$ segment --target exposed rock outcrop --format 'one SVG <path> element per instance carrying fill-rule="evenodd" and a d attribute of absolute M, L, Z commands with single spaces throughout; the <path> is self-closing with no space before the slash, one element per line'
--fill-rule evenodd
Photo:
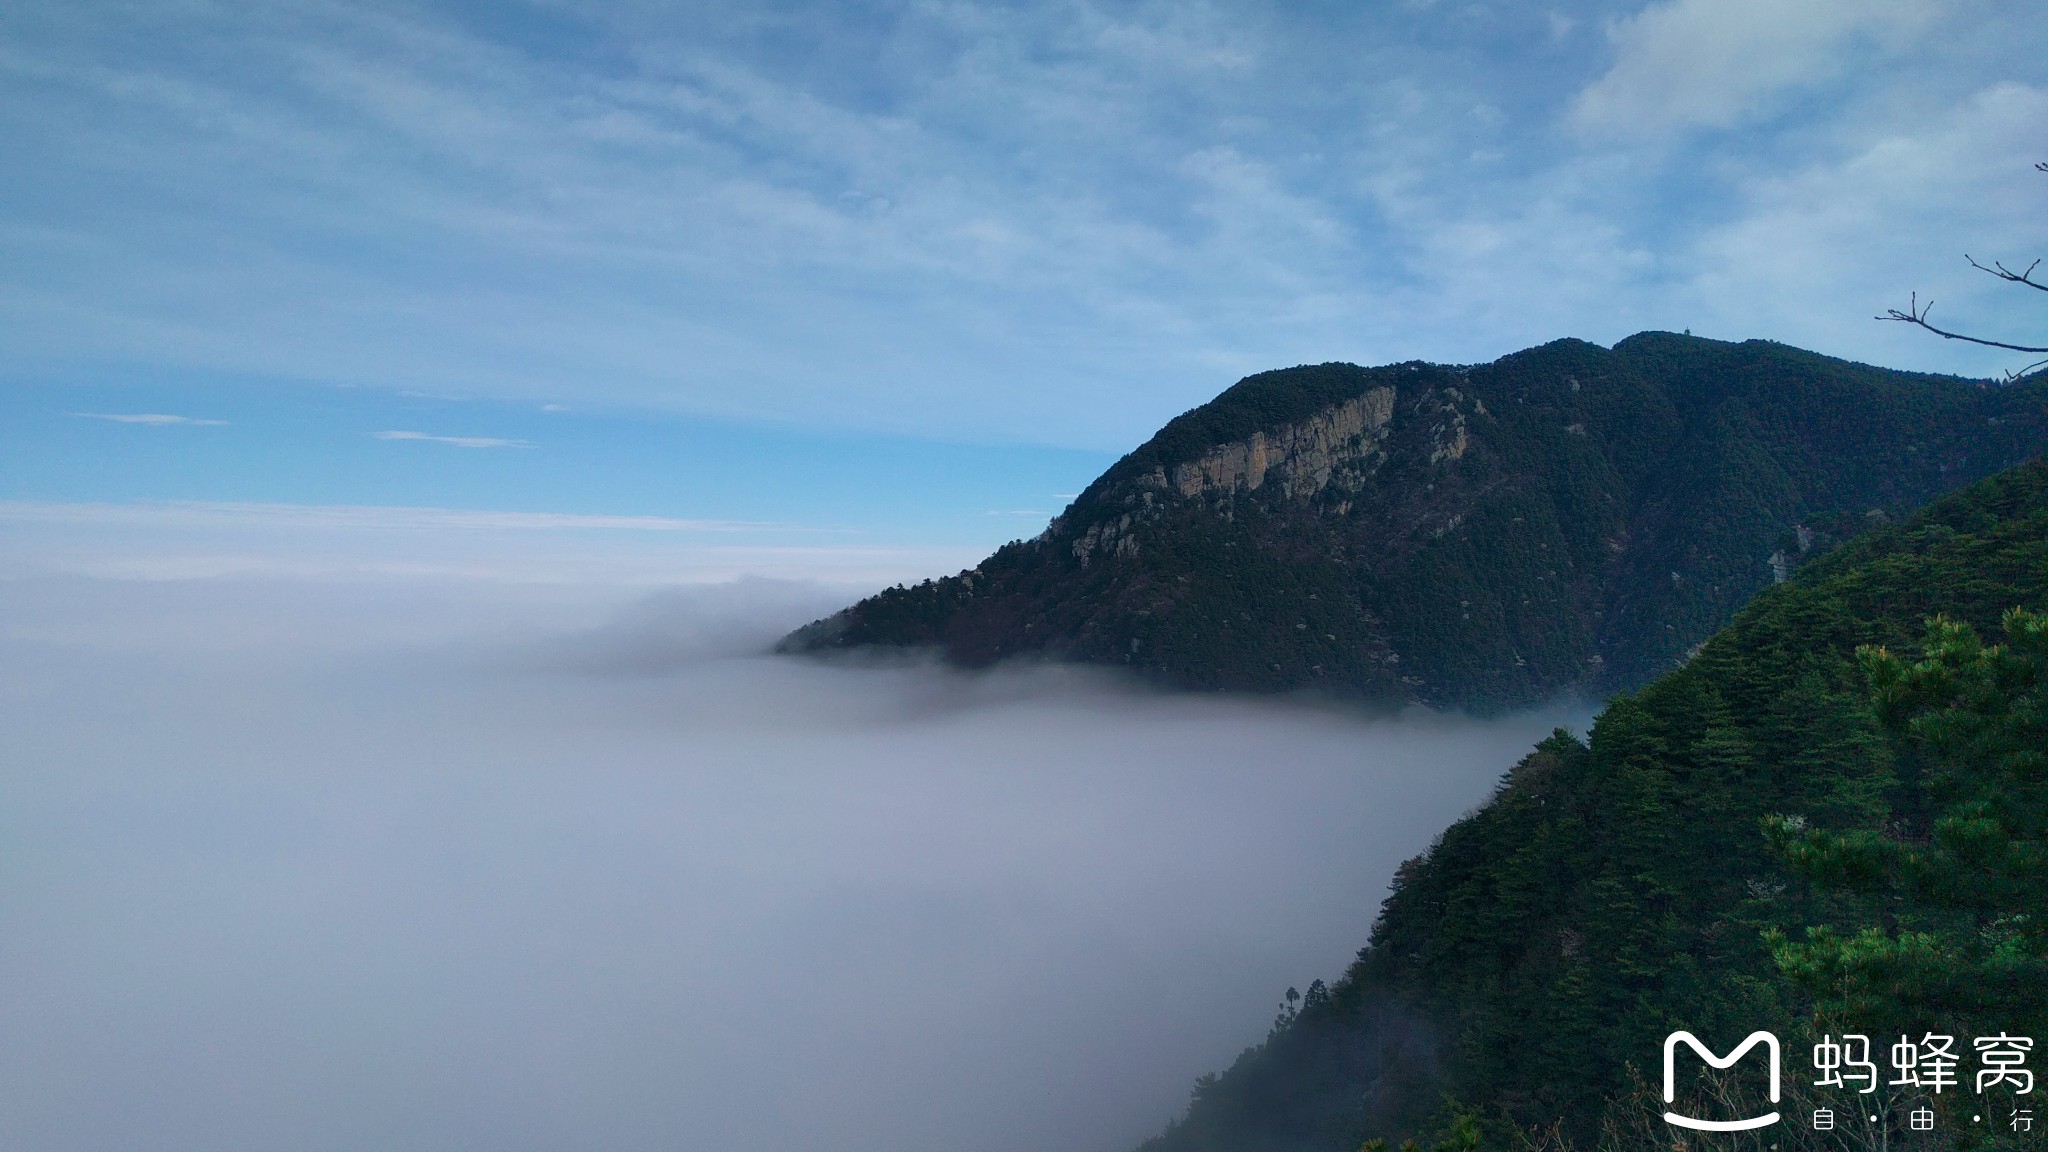
<path fill-rule="evenodd" d="M 1308 419 L 1213 448 L 1195 460 L 1174 466 L 1171 488 L 1185 498 L 1240 488 L 1256 492 L 1272 477 L 1289 498 L 1306 498 L 1323 490 L 1343 466 L 1362 463 L 1368 466 L 1381 455 L 1380 442 L 1392 417 L 1397 390 L 1382 385 L 1317 413 Z M 1163 468 L 1153 475 L 1164 477 Z"/>

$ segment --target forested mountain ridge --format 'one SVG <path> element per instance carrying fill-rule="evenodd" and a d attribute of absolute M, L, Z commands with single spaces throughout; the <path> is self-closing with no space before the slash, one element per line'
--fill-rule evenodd
<path fill-rule="evenodd" d="M 1566 339 L 1477 366 L 1327 364 L 1256 374 L 1174 421 L 1095 480 L 1036 540 L 1008 544 L 975 568 L 952 577 L 885 591 L 787 637 L 782 651 L 931 646 L 969 667 L 1021 655 L 1119 665 L 1175 687 L 1253 691 L 1320 689 L 1337 695 L 1485 709 L 1527 704 L 1574 688 L 1597 694 L 1637 685 L 1668 668 L 1809 552 L 2031 456 L 2048 443 L 2048 387 L 2031 381 L 2007 386 L 1860 366 L 1762 340 L 1739 344 L 1647 332 L 1608 348 Z"/>
<path fill-rule="evenodd" d="M 1946 497 L 1905 523 L 1874 530 L 1764 591 L 1682 667 L 1633 695 L 1614 698 L 1583 741 L 1557 733 L 1510 771 L 1487 804 L 1401 869 L 1363 950 L 1334 988 L 1318 983 L 1261 1047 L 1199 1084 L 1189 1111 L 1145 1152 L 1356 1152 L 1368 1140 L 1436 1128 L 1438 1149 L 1667 1146 L 1653 1087 L 1659 1042 L 1685 1027 L 1724 1047 L 1759 1027 L 1786 1038 L 1788 1114 L 1812 1103 L 1805 1061 L 1816 1010 L 1836 1014 L 1834 1031 L 1966 1035 L 2048 1030 L 2048 618 L 2018 618 L 2015 654 L 1971 661 L 1971 644 L 1945 640 L 1949 650 L 1926 654 L 1926 620 L 1938 614 L 2001 641 L 2010 608 L 2048 606 L 2048 464 L 2033 462 Z M 2041 1148 L 2041 1133 L 1991 1135 L 1967 1116 L 1983 1097 L 1954 1093 L 1924 1102 L 1941 1114 L 1935 1135 L 1862 1129 L 1861 1110 L 1889 1112 L 1900 1091 L 1859 1110 L 1825 1141 L 1804 1122 L 1715 1147 Z M 1884 713 L 1938 705 L 1936 723 L 1907 725 Z"/>

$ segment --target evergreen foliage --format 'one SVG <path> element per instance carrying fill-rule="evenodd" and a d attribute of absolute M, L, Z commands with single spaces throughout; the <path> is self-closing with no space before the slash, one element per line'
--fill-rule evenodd
<path fill-rule="evenodd" d="M 1875 647 L 1859 652 L 1886 730 L 1902 736 L 1913 757 L 1888 823 L 1844 829 L 1814 828 L 1785 816 L 1766 825 L 1782 855 L 1798 873 L 1818 884 L 1870 898 L 1876 915 L 1851 936 L 1818 925 L 1798 944 L 1776 935 L 1771 938 L 1780 967 L 1811 992 L 1831 1015 L 1883 1021 L 1934 1020 L 1964 1028 L 2000 1022 L 2037 1027 L 2048 1020 L 2048 758 L 2048 616 L 2016 607 L 2002 621 L 2008 644 L 1986 647 L 1971 624 L 1938 617 L 1931 623 L 1918 661 Z"/>
<path fill-rule="evenodd" d="M 1369 1141 L 1416 1137 L 1435 1147 L 1647 1147 L 1661 1104 L 1641 1077 L 1666 1033 L 1681 1028 L 1728 1043 L 1762 1027 L 1786 1037 L 1791 1081 L 1819 1030 L 2048 1034 L 2048 618 L 2025 609 L 2048 604 L 2048 463 L 2008 470 L 1843 546 L 1760 595 L 1682 667 L 1605 707 L 1585 741 L 1559 730 L 1506 775 L 1493 798 L 1403 868 L 1351 970 L 1223 1074 L 1201 1082 L 1185 1116 L 1145 1146 L 1146 1152 L 1354 1151 Z M 1902 1147 L 2033 1147 L 1948 1117 L 1939 1141 L 1885 1140 Z M 1786 1148 L 1828 1146 L 1786 1128 Z M 1988 647 L 1978 638 L 2002 627 L 2007 643 Z"/>

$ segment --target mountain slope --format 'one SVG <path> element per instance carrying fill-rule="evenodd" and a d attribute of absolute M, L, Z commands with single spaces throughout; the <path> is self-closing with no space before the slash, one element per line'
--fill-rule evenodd
<path fill-rule="evenodd" d="M 1925 843 L 1947 798 L 1926 783 L 1925 765 L 1884 738 L 1854 651 L 1865 643 L 1915 651 L 1926 617 L 1942 612 L 1996 639 L 2004 609 L 2048 605 L 2048 464 L 2036 461 L 1946 497 L 1906 523 L 1867 534 L 1804 567 L 1788 584 L 1764 591 L 1681 669 L 1608 706 L 1584 743 L 1560 732 L 1510 771 L 1489 803 L 1445 832 L 1427 854 L 1403 867 L 1356 964 L 1333 989 L 1312 988 L 1307 1007 L 1224 1075 L 1203 1080 L 1186 1118 L 1146 1146 L 1148 1152 L 1356 1150 L 1363 1139 L 1416 1129 L 1449 1091 L 1493 1132 L 1485 1147 L 1514 1147 L 1506 1128 L 1559 1130 L 1585 1147 L 1630 1103 L 1629 1063 L 1654 1073 L 1658 1042 L 1676 1027 L 1731 1041 L 1761 1027 L 1785 1036 L 1788 1054 L 1810 1051 L 1805 1002 L 1775 969 L 1763 930 L 1915 922 L 1915 897 L 1867 899 L 1806 887 L 1769 848 L 1762 818 L 1793 813 L 1814 829 L 1871 830 L 1892 843 Z M 1997 1019 L 1914 1018 L 1913 1026 L 1978 1035 L 2048 1026 L 2017 1003 L 1999 1003 Z"/>
<path fill-rule="evenodd" d="M 784 640 L 783 651 L 934 645 L 963 666 L 1026 655 L 1123 666 L 1180 688 L 1266 691 L 1316 688 L 1342 695 L 1487 709 L 1525 704 L 1576 688 L 1598 693 L 1635 685 L 1668 668 L 1807 552 L 2035 454 L 2048 440 L 2048 390 L 2036 382 L 2007 387 L 1854 365 L 1764 341 L 1736 344 L 1647 332 L 1609 349 L 1568 339 L 1466 369 L 1416 363 L 1370 368 L 1332 364 L 1257 374 L 1174 421 L 1092 483 L 1038 539 L 1007 545 L 970 572 L 873 596 Z"/>

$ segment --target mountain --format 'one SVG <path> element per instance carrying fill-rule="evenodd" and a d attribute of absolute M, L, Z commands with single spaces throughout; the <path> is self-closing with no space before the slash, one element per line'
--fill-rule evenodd
<path fill-rule="evenodd" d="M 1355 965 L 1330 988 L 1319 983 L 1226 1073 L 1200 1081 L 1188 1112 L 1144 1152 L 1357 1152 L 1363 1141 L 1437 1128 L 1440 1148 L 1675 1147 L 1655 1082 L 1661 1038 L 1684 1027 L 1723 1049 L 1760 1027 L 1784 1037 L 1789 1116 L 1816 1105 L 1809 1064 L 1817 1009 L 1836 1032 L 2042 1036 L 2048 1019 L 2048 617 L 2004 613 L 2048 607 L 2048 464 L 2035 461 L 1948 496 L 1906 522 L 1864 534 L 1765 590 L 1679 669 L 1606 706 L 1585 742 L 1559 731 L 1506 774 L 1492 799 L 1402 868 Z M 1987 1136 L 1966 1113 L 1994 1111 L 1990 1098 L 1956 1092 L 1929 1100 L 1948 1136 L 1875 1138 L 1825 1143 L 1802 1120 L 1713 1147 L 2039 1148 L 2040 1134 Z M 1962 626 L 1927 627 L 1937 613 L 1990 640 L 2010 635 L 2013 652 L 1984 652 Z M 1908 1094 L 1887 1087 L 1872 1111 L 1902 1108 Z M 1883 645 L 1894 657 L 1857 656 L 1864 645 Z"/>
<path fill-rule="evenodd" d="M 1485 710 L 1527 704 L 1574 689 L 1597 694 L 1638 685 L 1671 666 L 1808 553 L 2035 454 L 2048 440 L 2048 385 L 2003 385 L 1871 368 L 1768 342 L 1733 343 L 1647 332 L 1609 348 L 1565 339 L 1479 366 L 1326 364 L 1256 374 L 1174 421 L 1099 477 L 1037 539 L 1011 543 L 968 572 L 881 593 L 787 637 L 784 652 L 933 646 L 962 666 L 1024 656 L 1119 665 L 1174 687 L 1267 692 L 1313 689 L 1341 696 Z"/>

